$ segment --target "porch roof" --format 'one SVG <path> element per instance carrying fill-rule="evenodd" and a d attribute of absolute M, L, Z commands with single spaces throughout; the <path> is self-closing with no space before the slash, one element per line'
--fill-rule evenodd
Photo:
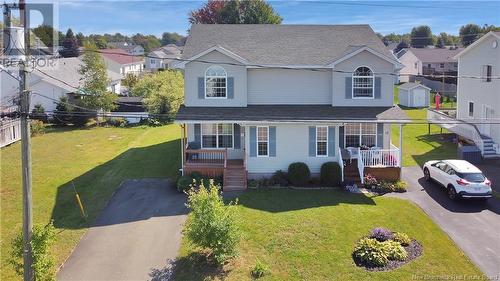
<path fill-rule="evenodd" d="M 260 121 L 271 122 L 309 122 L 313 121 L 332 122 L 375 122 L 398 123 L 406 123 L 411 122 L 404 111 L 397 106 L 389 107 L 333 107 L 329 105 L 249 105 L 246 107 L 187 107 L 183 105 L 179 109 L 175 121 L 180 123 L 185 122 L 221 121 L 244 122 Z"/>

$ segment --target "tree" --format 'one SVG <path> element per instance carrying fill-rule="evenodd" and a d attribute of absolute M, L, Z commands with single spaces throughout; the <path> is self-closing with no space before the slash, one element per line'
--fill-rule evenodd
<path fill-rule="evenodd" d="M 84 43 L 85 39 L 85 35 L 84 37 L 83 33 L 79 32 L 80 33 L 77 33 L 76 37 L 78 45 L 78 46 L 82 47 Z"/>
<path fill-rule="evenodd" d="M 183 102 L 184 80 L 181 72 L 174 70 L 166 70 L 157 73 L 145 75 L 132 89 L 131 93 L 135 96 L 140 96 L 144 97 L 143 102 L 147 108 L 149 113 L 156 114 L 167 114 L 169 118 L 172 118 L 176 113 Z"/>
<path fill-rule="evenodd" d="M 54 43 L 54 39 L 57 35 L 58 33 L 57 32 L 52 26 L 48 25 L 40 25 L 32 30 L 32 31 L 40 41 L 42 41 L 45 46 L 49 47 L 53 47 Z"/>
<path fill-rule="evenodd" d="M 71 122 L 71 114 L 72 108 L 68 103 L 68 98 L 65 96 L 60 96 L 58 104 L 57 102 L 56 108 L 53 115 L 53 122 L 56 124 L 61 125 L 65 125 Z"/>
<path fill-rule="evenodd" d="M 430 27 L 428 26 L 423 25 L 423 26 L 414 27 L 411 32 L 410 37 L 411 35 L 411 46 L 415 48 L 423 48 L 430 45 L 433 45 L 433 41 L 432 34 Z"/>
<path fill-rule="evenodd" d="M 438 37 L 437 42 L 435 46 L 438 48 L 445 48 L 445 43 L 442 37 Z"/>
<path fill-rule="evenodd" d="M 145 35 L 138 33 L 131 37 L 133 38 L 132 39 L 133 43 L 137 45 L 141 45 L 144 49 L 146 53 L 147 53 L 161 46 L 161 42 L 156 36 L 152 35 Z"/>
<path fill-rule="evenodd" d="M 209 249 L 217 262 L 221 264 L 237 254 L 237 246 L 241 236 L 241 231 L 238 227 L 238 218 L 235 207 L 236 202 L 231 202 L 227 205 L 225 205 L 222 197 L 219 193 L 218 187 L 214 185 L 213 180 L 210 180 L 209 186 L 205 187 L 203 183 L 197 188 L 190 189 L 187 193 L 188 197 L 187 207 L 191 209 L 190 218 L 186 223 L 185 232 L 186 237 L 195 245 L 201 248 Z"/>
<path fill-rule="evenodd" d="M 471 44 L 478 39 L 481 35 L 482 30 L 481 27 L 475 24 L 469 24 L 462 26 L 459 31 L 459 34 L 461 38 L 461 42 L 464 47 L 466 47 Z"/>
<path fill-rule="evenodd" d="M 108 91 L 107 88 L 109 81 L 107 75 L 106 67 L 103 59 L 97 51 L 96 45 L 89 42 L 86 42 L 84 46 L 84 54 L 82 60 L 82 64 L 78 70 L 78 71 L 82 76 L 83 85 L 82 90 L 84 98 L 82 100 L 82 105 L 87 108 L 95 110 L 99 110 L 110 111 L 116 107 L 115 103 L 117 98 L 116 94 Z"/>
<path fill-rule="evenodd" d="M 76 57 L 80 55 L 78 47 L 79 48 L 77 40 L 74 35 L 72 30 L 68 29 L 62 44 L 63 48 L 60 52 L 61 56 L 66 57 Z"/>
<path fill-rule="evenodd" d="M 179 45 L 183 45 L 184 37 L 181 35 L 175 32 L 172 33 L 168 32 L 164 32 L 162 35 L 161 44 L 163 45 L 174 44 Z"/>
<path fill-rule="evenodd" d="M 190 23 L 195 24 L 279 24 L 282 22 L 282 18 L 274 10 L 271 5 L 263 0 L 231 0 L 227 1 L 209 0 L 200 8 L 190 12 L 189 19 Z"/>
<path fill-rule="evenodd" d="M 133 88 L 136 85 L 139 80 L 138 76 L 131 73 L 127 73 L 121 83 L 122 85 L 123 86 L 127 87 L 129 90 Z"/>

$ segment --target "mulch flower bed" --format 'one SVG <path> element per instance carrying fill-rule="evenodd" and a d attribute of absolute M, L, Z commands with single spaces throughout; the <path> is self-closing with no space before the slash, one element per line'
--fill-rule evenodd
<path fill-rule="evenodd" d="M 362 267 L 368 271 L 387 271 L 396 269 L 413 260 L 417 258 L 423 254 L 423 248 L 421 244 L 416 240 L 412 239 L 411 243 L 403 248 L 408 252 L 408 258 L 403 261 L 391 260 L 384 266 L 368 266 L 364 264 L 355 257 L 353 255 L 353 260 L 358 267 Z"/>

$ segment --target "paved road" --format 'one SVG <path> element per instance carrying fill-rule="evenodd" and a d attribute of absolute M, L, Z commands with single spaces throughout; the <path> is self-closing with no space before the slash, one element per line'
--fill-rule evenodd
<path fill-rule="evenodd" d="M 403 178 L 409 185 L 409 191 L 402 194 L 390 195 L 408 199 L 414 202 L 424 210 L 456 243 L 486 275 L 500 278 L 500 200 L 496 199 L 491 199 L 487 202 L 473 201 L 452 201 L 448 199 L 444 190 L 435 183 L 425 181 L 420 167 L 407 167 L 403 169 Z"/>
<path fill-rule="evenodd" d="M 57 275 L 57 280 L 136 280 L 163 279 L 158 277 L 169 264 L 177 255 L 180 244 L 182 225 L 186 218 L 185 196 L 171 188 L 167 180 L 157 179 L 143 179 L 125 181 L 96 221 L 95 225 L 89 229 Z"/>

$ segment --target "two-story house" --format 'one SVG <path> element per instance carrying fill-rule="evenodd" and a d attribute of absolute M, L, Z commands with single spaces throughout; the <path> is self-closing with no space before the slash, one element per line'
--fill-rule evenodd
<path fill-rule="evenodd" d="M 178 46 L 174 44 L 168 44 L 157 49 L 149 53 L 146 59 L 146 70 L 155 71 L 161 69 L 165 69 L 172 68 L 172 66 L 178 62 L 178 60 L 181 56 L 183 46 Z"/>
<path fill-rule="evenodd" d="M 185 103 L 179 110 L 176 120 L 182 126 L 182 170 L 185 175 L 195 171 L 214 176 L 224 175 L 224 190 L 246 187 L 246 178 L 258 178 L 270 176 L 277 170 L 286 170 L 292 162 L 303 162 L 308 165 L 313 175 L 319 174 L 322 163 L 332 161 L 339 162 L 342 168 L 355 165 L 357 180 L 362 181 L 367 169 L 392 169 L 400 173 L 401 149 L 391 144 L 391 124 L 403 124 L 408 121 L 405 113 L 393 103 L 393 85 L 394 77 L 402 66 L 368 25 L 243 25 L 193 25 L 183 51 L 181 67 L 185 74 Z"/>
<path fill-rule="evenodd" d="M 498 123 L 500 116 L 500 32 L 492 32 L 486 34 L 454 57 L 458 60 L 459 68 L 459 72 L 457 102 L 457 118 L 474 124 L 480 134 L 481 138 L 474 140 L 481 149 L 485 158 L 500 158 L 500 126 Z"/>

